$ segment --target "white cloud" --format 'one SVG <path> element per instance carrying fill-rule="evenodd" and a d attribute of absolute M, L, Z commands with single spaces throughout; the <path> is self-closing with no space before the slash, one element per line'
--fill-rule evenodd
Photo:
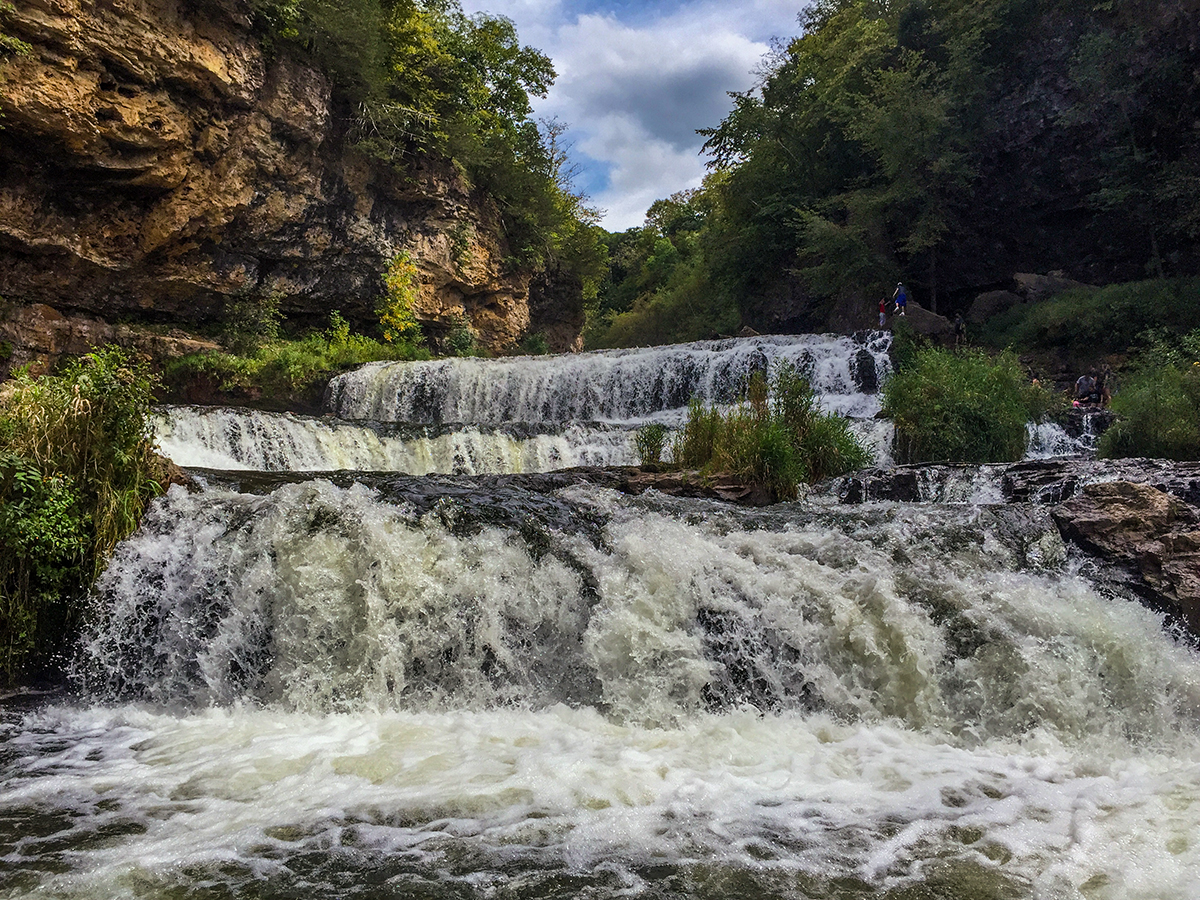
<path fill-rule="evenodd" d="M 726 92 L 750 89 L 756 68 L 774 36 L 787 37 L 797 33 L 798 0 L 696 0 L 692 2 L 625 4 L 620 0 L 568 3 L 556 0 L 465 0 L 464 8 L 508 16 L 515 22 L 522 42 L 539 48 L 553 59 L 559 76 L 548 97 L 535 103 L 538 117 L 557 117 L 571 127 L 567 139 L 574 142 L 583 171 L 579 182 L 594 186 L 592 202 L 606 210 L 604 226 L 616 231 L 642 223 L 645 210 L 654 200 L 699 183 L 705 171 L 696 129 L 716 126 L 732 106 Z"/>

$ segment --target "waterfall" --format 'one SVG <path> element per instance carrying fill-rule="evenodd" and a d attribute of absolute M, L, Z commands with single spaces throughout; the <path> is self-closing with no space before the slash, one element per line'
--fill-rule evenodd
<path fill-rule="evenodd" d="M 631 430 L 601 423 L 549 423 L 536 429 L 519 425 L 447 427 L 426 426 L 400 427 L 386 423 L 350 423 L 330 418 L 226 408 L 164 407 L 157 412 L 156 433 L 160 450 L 179 465 L 196 468 L 267 471 L 325 471 L 336 470 L 393 471 L 416 475 L 542 472 L 585 465 L 606 466 L 632 465 L 638 461 Z"/>
<path fill-rule="evenodd" d="M 678 419 L 694 397 L 709 405 L 736 401 L 750 374 L 786 362 L 807 376 L 828 410 L 866 418 L 878 412 L 877 381 L 888 369 L 889 334 L 875 331 L 858 338 L 824 335 L 769 336 L 701 342 L 644 349 L 603 351 L 556 357 L 520 357 L 494 360 L 448 359 L 417 363 L 375 363 L 335 378 L 330 385 L 325 406 L 341 418 L 407 422 L 492 424 L 501 422 L 592 421 L 636 422 L 673 413 Z"/>
<path fill-rule="evenodd" d="M 1190 900 L 1200 892 L 1200 655 L 1115 579 L 1065 546 L 1047 505 L 1063 488 L 1031 475 L 1021 502 L 1000 503 L 1001 467 L 944 466 L 859 473 L 858 504 L 841 503 L 836 489 L 759 510 L 650 492 L 629 497 L 561 468 L 631 461 L 631 433 L 644 422 L 679 423 L 687 400 L 732 401 L 749 373 L 787 361 L 807 371 L 827 407 L 857 414 L 855 433 L 886 451 L 891 425 L 874 417 L 884 338 L 762 338 L 572 356 L 368 366 L 334 382 L 325 417 L 172 406 L 159 411 L 159 446 L 197 477 L 153 502 L 138 532 L 118 547 L 87 604 L 68 691 L 8 696 L 0 716 L 0 897 L 373 898 L 710 898 Z M 1074 484 L 1112 476 L 1095 462 L 1023 463 L 1028 472 L 1062 466 Z"/>

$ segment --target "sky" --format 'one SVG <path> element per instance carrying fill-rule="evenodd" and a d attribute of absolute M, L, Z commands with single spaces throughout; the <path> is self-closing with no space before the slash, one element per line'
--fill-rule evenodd
<path fill-rule="evenodd" d="M 534 99 L 535 119 L 558 119 L 569 128 L 564 138 L 577 171 L 575 183 L 603 213 L 601 224 L 611 232 L 641 225 L 650 204 L 677 191 L 698 186 L 706 170 L 697 128 L 716 127 L 733 106 L 727 92 L 753 88 L 757 71 L 774 38 L 786 39 L 798 34 L 797 16 L 806 0 L 633 0 L 462 0 L 463 10 L 506 16 L 515 23 L 521 43 L 539 49 L 553 60 L 558 76 L 546 99 Z"/>

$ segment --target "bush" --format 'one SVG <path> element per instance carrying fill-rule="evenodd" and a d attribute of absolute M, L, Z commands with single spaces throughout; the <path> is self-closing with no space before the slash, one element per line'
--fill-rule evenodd
<path fill-rule="evenodd" d="M 1006 352 L 993 359 L 980 352 L 952 352 L 932 347 L 917 351 L 910 364 L 892 374 L 884 386 L 883 412 L 895 421 L 897 458 L 906 462 L 968 462 L 981 463 L 1013 461 L 1023 458 L 1027 440 L 1026 424 L 1031 420 L 1043 418 L 1066 401 L 1029 382 L 1014 355 Z"/>
<path fill-rule="evenodd" d="M 1082 288 L 1068 291 L 1040 303 L 1019 305 L 992 320 L 982 330 L 981 339 L 994 348 L 1018 347 L 1024 350 L 1054 348 L 1065 350 L 1077 359 L 1092 359 L 1101 354 L 1123 352 L 1139 342 L 1139 337 L 1148 330 L 1156 330 L 1162 335 L 1179 335 L 1189 326 L 1200 320 L 1200 278 L 1160 279 L 1112 285 L 1100 289 Z"/>
<path fill-rule="evenodd" d="M 392 256 L 383 276 L 385 293 L 377 309 L 385 342 L 392 343 L 397 341 L 416 343 L 421 339 L 421 329 L 415 314 L 415 307 L 419 297 L 419 270 L 414 259 L 404 250 Z"/>
<path fill-rule="evenodd" d="M 35 379 L 23 372 L 14 379 L 0 421 L 0 606 L 6 615 L 0 624 L 3 676 L 10 680 L 24 667 L 45 665 L 51 654 L 68 640 L 78 620 L 78 601 L 104 567 L 114 546 L 136 529 L 147 502 L 160 492 L 166 465 L 154 452 L 149 412 L 156 384 L 146 369 L 121 350 L 107 348 L 68 363 L 60 374 Z"/>
<path fill-rule="evenodd" d="M 1121 391 L 1113 397 L 1111 407 L 1119 418 L 1102 436 L 1097 452 L 1101 458 L 1142 457 L 1178 460 L 1200 460 L 1200 361 L 1194 361 L 1188 366 L 1171 365 L 1158 369 L 1145 369 L 1128 377 Z"/>
<path fill-rule="evenodd" d="M 707 473 L 726 472 L 741 476 L 766 487 L 779 499 L 795 498 L 799 483 L 813 483 L 870 464 L 872 455 L 853 435 L 845 418 L 821 411 L 809 383 L 791 367 L 779 367 L 770 386 L 761 373 L 754 373 L 747 388 L 747 399 L 726 412 L 692 401 L 687 422 L 672 445 L 675 464 Z"/>
<path fill-rule="evenodd" d="M 310 334 L 297 340 L 276 340 L 265 343 L 250 355 L 209 352 L 194 353 L 172 361 L 165 367 L 164 380 L 173 388 L 178 388 L 194 377 L 207 376 L 215 380 L 221 391 L 230 392 L 251 391 L 273 397 L 286 397 L 332 373 L 372 361 L 428 359 L 429 352 L 411 341 L 401 340 L 386 345 L 366 336 L 353 333 L 344 317 L 335 311 L 330 318 L 330 326 L 326 331 Z"/>
<path fill-rule="evenodd" d="M 667 431 L 664 425 L 657 423 L 651 423 L 638 429 L 635 436 L 635 447 L 638 453 L 642 465 L 658 464 L 661 460 L 662 452 L 665 446 Z"/>

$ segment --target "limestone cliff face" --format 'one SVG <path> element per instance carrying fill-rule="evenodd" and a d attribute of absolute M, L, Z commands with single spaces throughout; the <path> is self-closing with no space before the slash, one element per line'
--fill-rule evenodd
<path fill-rule="evenodd" d="M 346 139 L 349 118 L 331 100 L 330 84 L 320 72 L 290 58 L 265 59 L 240 0 L 21 0 L 4 29 L 33 45 L 33 52 L 0 64 L 0 296 L 8 302 L 6 339 L 17 346 L 15 360 L 54 339 L 38 324 L 53 320 L 59 333 L 79 333 L 44 311 L 47 306 L 70 321 L 191 326 L 218 318 L 229 297 L 248 288 L 283 294 L 283 313 L 316 326 L 334 309 L 361 323 L 371 322 L 386 260 L 403 248 L 419 261 L 422 282 L 419 315 L 433 337 L 465 315 L 484 346 L 497 350 L 533 331 L 545 331 L 553 349 L 569 349 L 578 339 L 580 311 L 530 297 L 531 272 L 509 271 L 498 214 L 446 163 L 429 159 L 402 175 L 386 164 L 354 152 Z"/>

